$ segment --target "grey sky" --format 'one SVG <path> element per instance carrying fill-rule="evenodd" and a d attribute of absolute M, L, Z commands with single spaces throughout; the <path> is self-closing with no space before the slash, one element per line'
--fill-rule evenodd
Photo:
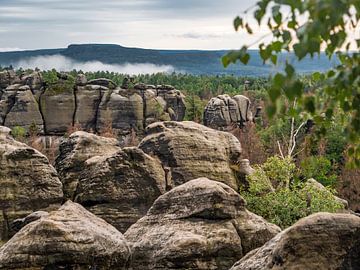
<path fill-rule="evenodd" d="M 64 47 L 71 43 L 112 43 L 135 47 L 181 49 L 211 49 L 238 48 L 244 43 L 251 41 L 247 35 L 234 32 L 232 24 L 233 18 L 242 11 L 254 4 L 257 0 L 104 0 L 0 0 L 0 48 L 19 48 L 24 49 Z M 258 37 L 253 37 L 254 41 Z"/>

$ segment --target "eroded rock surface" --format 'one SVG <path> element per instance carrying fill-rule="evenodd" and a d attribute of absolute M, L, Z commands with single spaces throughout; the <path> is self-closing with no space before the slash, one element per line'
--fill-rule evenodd
<path fill-rule="evenodd" d="M 62 201 L 63 197 L 62 185 L 59 179 L 56 171 L 49 163 L 48 159 L 41 153 L 25 144 L 16 141 L 7 134 L 6 128 L 1 128 L 0 137 L 0 225 L 0 233 L 1 239 L 8 239 L 13 233 L 12 228 L 12 222 L 17 219 L 22 218 L 35 211 L 40 210 L 50 210 L 58 207 Z"/>
<path fill-rule="evenodd" d="M 116 139 L 102 137 L 80 131 L 74 133 L 60 145 L 60 154 L 56 160 L 56 166 L 64 186 L 64 190 L 65 198 L 71 199 L 81 204 L 93 213 L 101 217 L 124 233 L 128 227 L 144 216 L 156 198 L 165 192 L 166 187 L 165 174 L 160 161 L 146 154 L 141 150 L 135 147 L 124 148 L 120 148 Z"/>
<path fill-rule="evenodd" d="M 280 231 L 279 227 L 268 223 L 260 217 L 246 211 L 244 201 L 241 196 L 228 186 L 222 183 L 204 178 L 199 178 L 188 182 L 171 190 L 157 199 L 146 215 L 128 229 L 124 236 L 130 242 L 133 251 L 131 269 L 229 269 L 233 263 L 252 248 L 260 246 Z"/>
<path fill-rule="evenodd" d="M 152 124 L 147 127 L 147 135 L 141 142 L 139 146 L 143 151 L 150 155 L 158 157 L 163 164 L 164 168 L 168 168 L 167 181 L 167 186 L 172 187 L 177 186 L 195 178 L 204 177 L 223 182 L 236 190 L 238 189 L 238 182 L 235 171 L 231 167 L 239 162 L 241 154 L 241 146 L 238 140 L 232 134 L 215 130 L 193 122 L 174 122 L 170 121 L 168 122 L 159 122 Z"/>
<path fill-rule="evenodd" d="M 96 156 L 105 156 L 117 152 L 120 148 L 117 140 L 112 138 L 107 138 L 81 131 L 77 131 L 69 136 L 70 137 L 62 142 L 59 147 L 59 155 L 54 163 L 62 182 L 65 198 L 70 199 L 74 199 L 74 194 L 78 184 L 81 172 L 84 170 L 86 160 Z"/>
<path fill-rule="evenodd" d="M 313 270 L 351 270 L 359 269 L 360 263 L 360 218 L 354 215 L 346 214 L 317 213 L 302 219 L 292 226 L 279 234 L 260 248 L 251 252 L 234 265 L 230 270 L 265 270 L 269 269 L 284 270 L 306 269 Z"/>
<path fill-rule="evenodd" d="M 163 85 L 155 86 L 143 84 L 138 84 L 132 89 L 124 89 L 119 87 L 111 80 L 103 78 L 88 80 L 84 74 L 79 74 L 76 79 L 65 73 L 58 73 L 56 78 L 52 78 L 52 82 L 44 82 L 40 72 L 36 71 L 30 74 L 24 73 L 19 76 L 12 70 L 0 72 L 0 124 L 10 127 L 21 126 L 28 130 L 30 126 L 35 124 L 41 132 L 47 135 L 63 135 L 73 128 L 100 133 L 104 130 L 111 129 L 117 135 L 126 135 L 134 131 L 138 134 L 143 134 L 145 127 L 150 123 L 167 120 L 182 121 L 185 115 L 185 96 L 179 91 L 170 86 Z"/>
<path fill-rule="evenodd" d="M 213 98 L 209 101 L 205 109 L 204 114 L 204 125 L 217 129 L 221 130 L 229 127 L 233 125 L 243 126 L 245 123 L 253 120 L 253 116 L 250 108 L 251 104 L 250 99 L 242 95 L 237 95 L 231 98 L 228 94 L 224 94 Z"/>
<path fill-rule="evenodd" d="M 121 149 L 113 154 L 106 157 L 95 157 L 87 160 L 77 188 L 75 192 L 75 201 L 83 205 L 93 213 L 102 218 L 117 228 L 120 232 L 125 232 L 129 226 L 135 223 L 139 218 L 143 217 L 156 199 L 165 192 L 165 174 L 160 162 L 144 153 L 143 151 L 134 147 Z"/>
<path fill-rule="evenodd" d="M 80 270 L 95 269 L 103 270 L 114 269 L 124 269 L 130 257 L 130 249 L 123 235 L 112 226 L 107 223 L 103 220 L 92 214 L 78 204 L 68 201 L 59 210 L 51 212 L 48 216 L 45 216 L 25 226 L 10 240 L 5 245 L 0 248 L 0 269 L 17 269 L 22 270 L 45 269 L 76 269 Z"/>

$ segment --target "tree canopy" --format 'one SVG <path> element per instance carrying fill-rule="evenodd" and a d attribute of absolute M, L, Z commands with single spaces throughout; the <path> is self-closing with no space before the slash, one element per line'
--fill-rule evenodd
<path fill-rule="evenodd" d="M 298 60 L 308 57 L 316 57 L 324 52 L 330 59 L 336 56 L 340 64 L 325 73 L 316 72 L 312 76 L 317 83 L 311 88 L 306 88 L 296 72 L 295 68 L 289 61 L 285 61 L 282 70 L 273 76 L 268 92 L 270 104 L 267 108 L 269 116 L 285 111 L 290 115 L 296 115 L 306 119 L 312 119 L 316 125 L 319 135 L 324 135 L 331 126 L 335 114 L 341 114 L 344 124 L 343 134 L 351 144 L 348 150 L 348 154 L 351 158 L 352 164 L 360 166 L 360 55 L 359 51 L 360 43 L 359 31 L 360 27 L 360 0 L 261 0 L 241 15 L 235 18 L 234 25 L 236 31 L 242 30 L 252 35 L 256 31 L 251 21 L 256 20 L 257 26 L 268 30 L 269 35 L 262 38 L 271 41 L 265 42 L 259 41 L 259 53 L 264 62 L 271 62 L 275 65 L 279 65 L 280 59 L 286 57 L 286 52 L 293 52 Z M 222 58 L 224 66 L 239 61 L 246 65 L 250 59 L 248 49 L 252 44 L 246 44 L 239 50 L 231 51 Z M 293 104 L 294 100 L 298 106 L 287 108 L 285 104 Z M 279 102 L 283 98 L 291 102 Z"/>

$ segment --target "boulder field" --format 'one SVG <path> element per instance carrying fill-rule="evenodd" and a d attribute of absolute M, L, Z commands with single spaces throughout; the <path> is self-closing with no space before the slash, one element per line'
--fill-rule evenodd
<path fill-rule="evenodd" d="M 120 147 L 116 139 L 102 137 L 82 131 L 75 132 L 61 142 L 54 168 L 46 157 L 34 149 L 13 139 L 9 128 L 0 126 L 0 247 L 0 269 L 33 270 L 65 269 L 70 270 L 94 270 L 199 269 L 239 270 L 274 269 L 360 269 L 360 217 L 349 213 L 337 214 L 319 213 L 303 219 L 284 231 L 246 209 L 246 203 L 239 192 L 239 172 L 250 171 L 248 161 L 242 159 L 241 146 L 233 135 L 191 122 L 164 121 L 150 124 L 146 130 L 146 135 L 137 147 Z M 104 87 L 114 87 L 105 80 L 97 83 Z"/>

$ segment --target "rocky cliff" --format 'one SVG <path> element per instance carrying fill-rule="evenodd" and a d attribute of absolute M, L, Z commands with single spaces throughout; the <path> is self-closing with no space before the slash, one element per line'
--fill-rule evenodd
<path fill-rule="evenodd" d="M 119 135 L 127 134 L 134 130 L 141 135 L 148 124 L 161 120 L 173 120 L 178 121 L 183 120 L 185 113 L 185 106 L 184 95 L 173 87 L 168 85 L 160 85 L 156 86 L 141 84 L 137 84 L 131 89 L 124 89 L 116 86 L 112 81 L 105 79 L 98 79 L 87 81 L 86 77 L 80 74 L 77 78 L 73 78 L 69 75 L 59 73 L 57 80 L 52 83 L 45 83 L 40 73 L 35 71 L 31 74 L 24 74 L 19 76 L 12 70 L 0 72 L 0 124 L 12 128 L 16 126 L 23 127 L 28 130 L 30 126 L 34 126 L 45 135 L 63 135 L 70 128 L 74 126 L 82 130 L 100 132 L 104 129 L 111 128 Z"/>

